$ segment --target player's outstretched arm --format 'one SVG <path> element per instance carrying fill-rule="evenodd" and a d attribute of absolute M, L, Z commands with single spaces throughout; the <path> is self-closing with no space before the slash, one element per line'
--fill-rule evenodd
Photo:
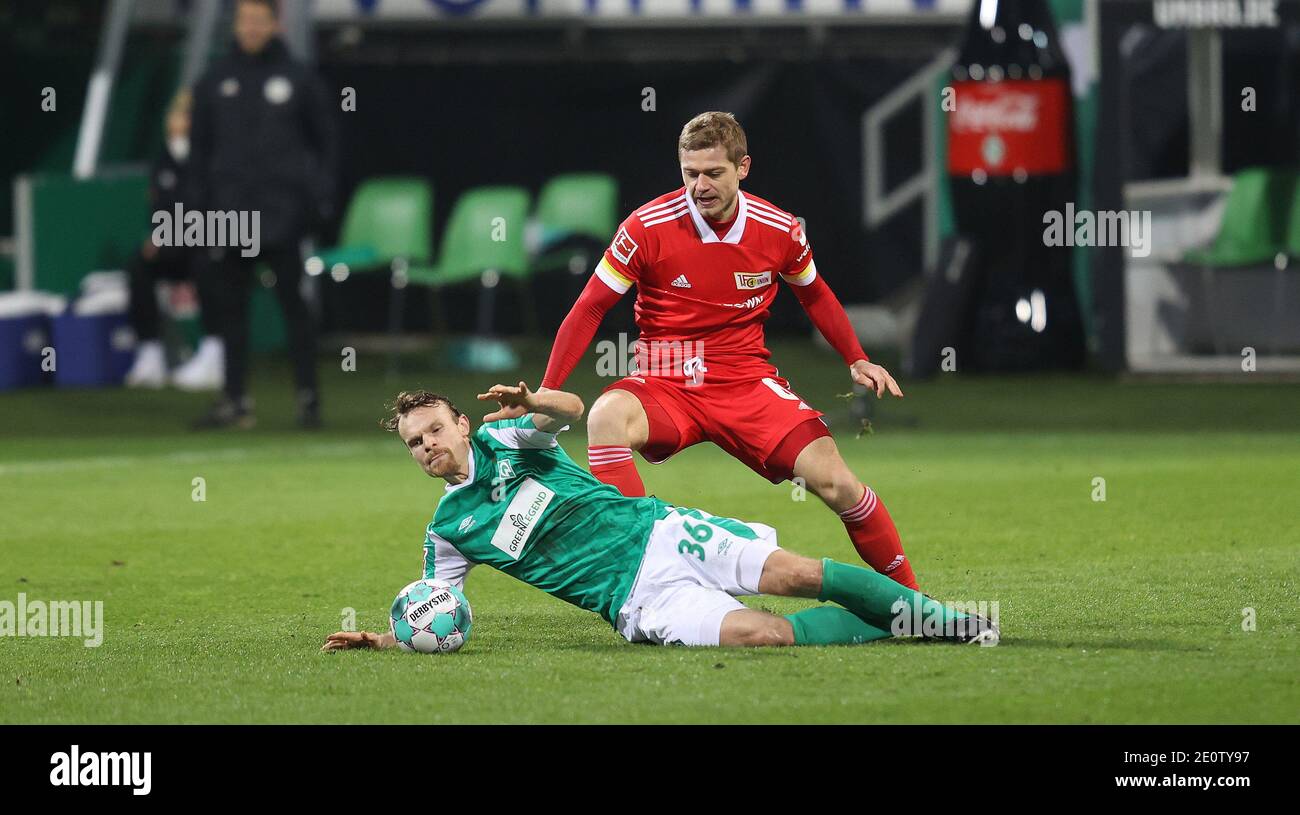
<path fill-rule="evenodd" d="M 382 649 L 395 647 L 396 641 L 392 633 L 379 633 L 360 631 L 356 632 L 340 631 L 328 636 L 321 650 L 328 652 L 338 650 L 357 649 L 361 648 Z"/>
<path fill-rule="evenodd" d="M 484 416 L 482 421 L 487 422 L 519 417 L 529 413 L 534 414 L 534 424 L 538 430 L 546 432 L 580 420 L 586 408 L 580 397 L 567 391 L 542 389 L 532 392 L 524 381 L 519 381 L 517 385 L 511 386 L 498 384 L 477 396 L 480 401 L 498 401 L 499 409 Z"/>

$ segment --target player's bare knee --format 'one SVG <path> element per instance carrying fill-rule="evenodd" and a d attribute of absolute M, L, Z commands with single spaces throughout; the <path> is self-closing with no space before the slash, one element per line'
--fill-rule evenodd
<path fill-rule="evenodd" d="M 865 488 L 861 480 L 845 466 L 836 481 L 836 490 L 839 500 L 851 506 L 857 503 L 863 496 Z"/>
<path fill-rule="evenodd" d="M 836 454 L 832 459 L 822 461 L 816 466 L 806 468 L 800 475 L 804 480 L 807 488 L 831 507 L 838 507 L 846 502 L 850 505 L 860 498 L 861 483 Z"/>
<path fill-rule="evenodd" d="M 787 619 L 773 615 L 770 619 L 765 619 L 755 636 L 757 641 L 753 644 L 762 647 L 779 647 L 790 646 L 794 644 L 793 626 Z"/>
<path fill-rule="evenodd" d="M 833 507 L 842 502 L 843 499 L 840 493 L 841 489 L 840 485 L 832 478 L 828 476 L 824 476 L 810 483 L 810 489 L 827 504 Z"/>
<path fill-rule="evenodd" d="M 808 444 L 797 456 L 793 469 L 795 476 L 801 478 L 807 488 L 824 500 L 828 500 L 843 479 L 843 474 L 847 468 L 830 438 L 822 437 Z"/>
<path fill-rule="evenodd" d="M 720 644 L 727 647 L 761 647 L 794 645 L 793 625 L 787 619 L 770 613 L 747 609 L 739 609 L 728 614 L 724 618 L 720 635 Z"/>
<path fill-rule="evenodd" d="M 822 565 L 820 561 L 808 557 L 797 556 L 786 568 L 783 578 L 784 594 L 788 596 L 816 597 L 821 590 L 822 576 Z"/>
<path fill-rule="evenodd" d="M 633 415 L 632 406 L 627 403 L 631 397 L 616 391 L 601 395 L 592 406 L 587 418 L 589 441 L 595 444 L 614 444 L 631 446 L 631 435 L 630 428 Z"/>
<path fill-rule="evenodd" d="M 799 556 L 796 563 L 790 568 L 790 594 L 794 596 L 817 597 L 821 592 L 823 576 L 823 565 L 820 560 L 807 557 Z"/>
<path fill-rule="evenodd" d="M 783 549 L 778 549 L 766 560 L 759 584 L 759 593 L 777 596 L 817 597 L 820 591 L 822 566 L 820 561 L 795 554 Z"/>
<path fill-rule="evenodd" d="M 789 621 L 769 614 L 766 618 L 752 621 L 741 630 L 736 633 L 736 644 L 745 647 L 777 647 L 793 644 L 793 628 Z"/>
<path fill-rule="evenodd" d="M 827 505 L 839 511 L 850 507 L 861 498 L 863 490 L 862 482 L 842 463 L 839 467 L 829 468 L 823 477 L 819 478 L 813 490 Z"/>

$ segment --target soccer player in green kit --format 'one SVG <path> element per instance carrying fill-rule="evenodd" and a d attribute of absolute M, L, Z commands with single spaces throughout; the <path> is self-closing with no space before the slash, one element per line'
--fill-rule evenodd
<path fill-rule="evenodd" d="M 626 497 L 576 464 L 557 443 L 556 434 L 581 418 L 585 408 L 579 396 L 559 390 L 532 391 L 522 381 L 515 386 L 496 385 L 477 398 L 500 403 L 475 432 L 468 417 L 444 397 L 425 391 L 399 393 L 384 427 L 397 433 L 423 472 L 448 482 L 425 536 L 424 577 L 445 580 L 460 588 L 473 565 L 484 563 L 572 604 L 598 614 L 629 641 L 694 646 L 755 646 L 857 644 L 907 633 L 958 642 L 997 643 L 998 627 L 982 617 L 959 613 L 868 568 L 800 556 L 777 546 L 775 529 L 673 505 L 654 497 Z M 813 598 L 826 603 L 783 616 L 745 607 L 735 597 L 756 594 Z M 392 633 L 339 632 L 329 636 L 322 650 L 395 646 Z"/>

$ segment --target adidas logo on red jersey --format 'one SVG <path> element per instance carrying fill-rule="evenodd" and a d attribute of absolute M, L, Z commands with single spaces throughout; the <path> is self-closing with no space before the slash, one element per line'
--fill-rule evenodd
<path fill-rule="evenodd" d="M 692 288 L 692 286 L 685 276 L 684 274 L 674 279 L 671 284 L 672 286 L 680 288 Z"/>

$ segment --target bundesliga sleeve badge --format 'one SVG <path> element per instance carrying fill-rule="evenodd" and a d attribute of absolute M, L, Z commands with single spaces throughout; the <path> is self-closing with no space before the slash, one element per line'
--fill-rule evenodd
<path fill-rule="evenodd" d="M 804 231 L 802 220 L 795 219 L 791 226 L 790 233 L 791 238 L 796 241 L 802 246 L 807 246 L 807 241 Z"/>
<path fill-rule="evenodd" d="M 639 247 L 637 243 L 633 240 L 625 227 L 622 227 L 619 231 L 610 247 L 611 252 L 613 256 L 625 265 L 629 264 L 632 257 Z"/>

